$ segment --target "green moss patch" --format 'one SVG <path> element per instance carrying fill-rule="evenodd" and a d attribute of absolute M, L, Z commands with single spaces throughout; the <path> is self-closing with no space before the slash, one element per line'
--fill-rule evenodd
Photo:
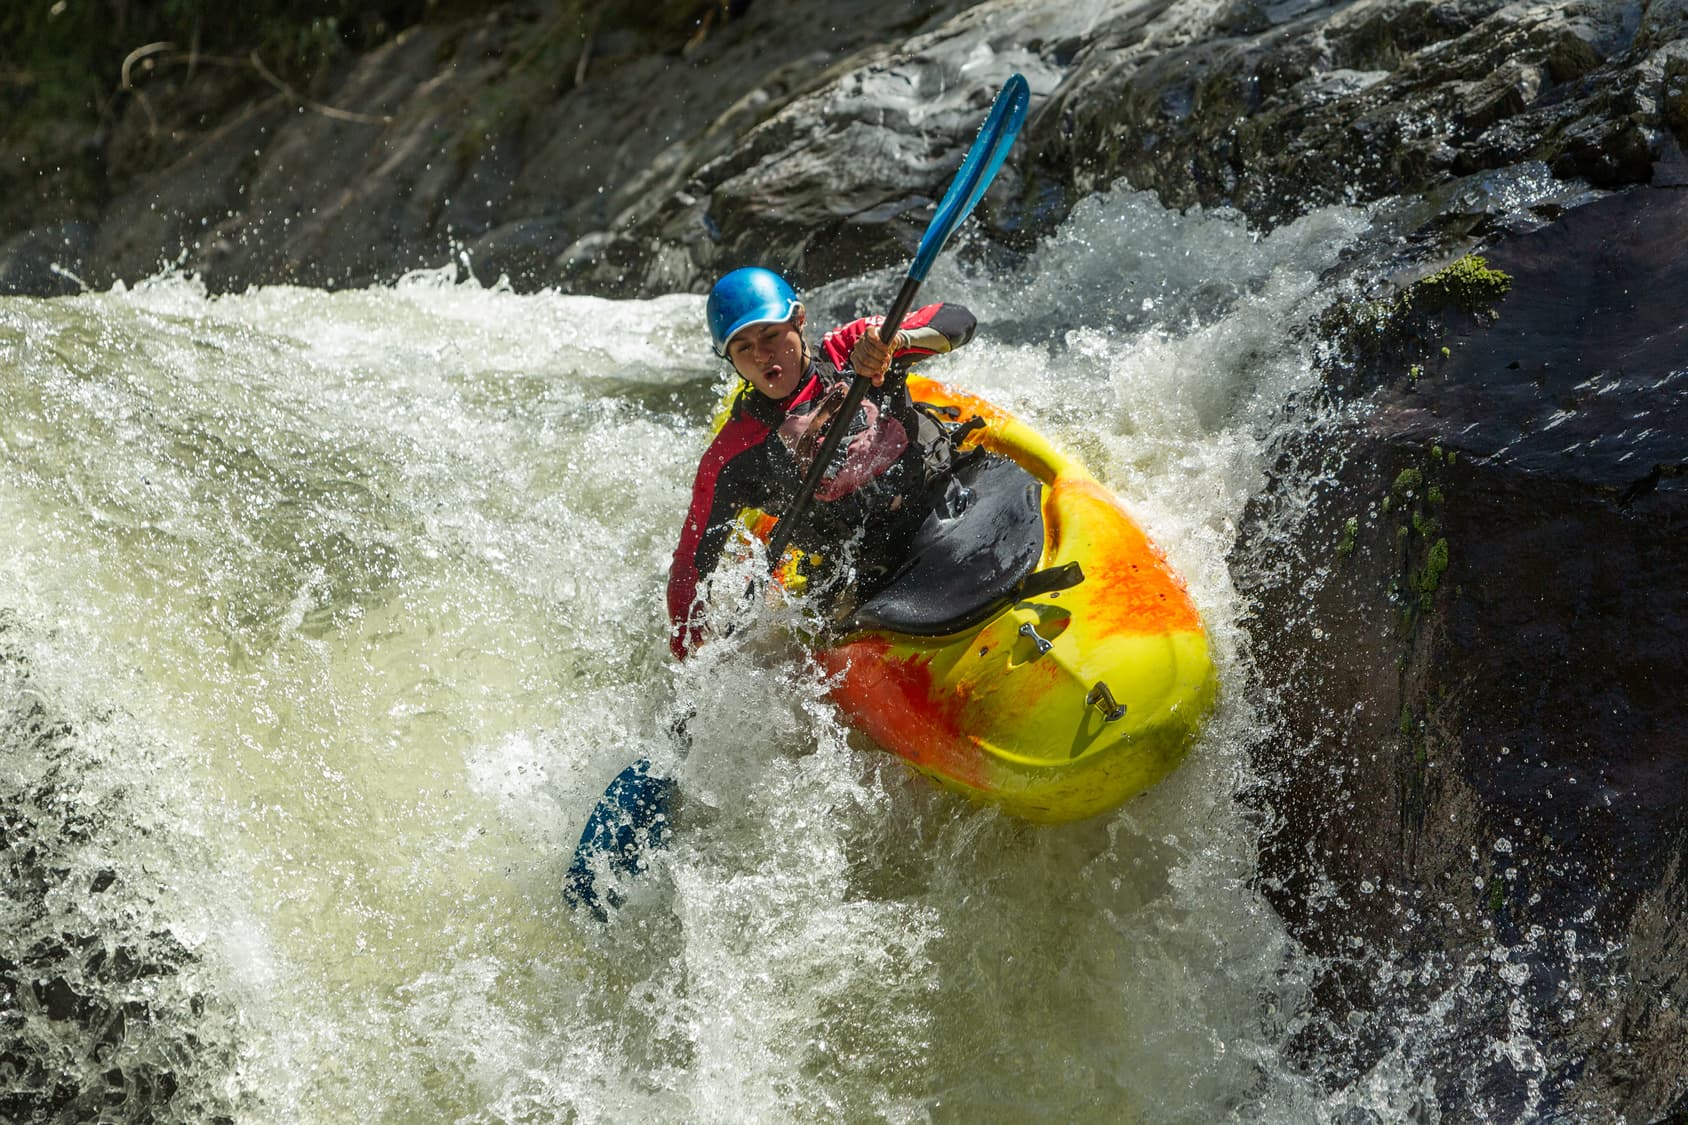
<path fill-rule="evenodd" d="M 1352 554 L 1355 548 L 1358 529 L 1358 517 L 1351 516 L 1346 519 L 1342 535 L 1335 549 L 1336 557 L 1343 558 Z"/>
<path fill-rule="evenodd" d="M 1512 278 L 1502 271 L 1491 268 L 1481 255 L 1467 254 L 1444 268 L 1424 278 L 1411 287 L 1402 299 L 1418 310 L 1429 313 L 1453 306 L 1473 315 L 1492 314 L 1496 303 L 1510 291 Z"/>

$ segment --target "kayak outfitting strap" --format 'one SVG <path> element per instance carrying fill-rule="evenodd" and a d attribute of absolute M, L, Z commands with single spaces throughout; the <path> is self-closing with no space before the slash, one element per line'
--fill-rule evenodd
<path fill-rule="evenodd" d="M 1015 587 L 1015 601 L 1023 601 L 1071 588 L 1083 582 L 1085 577 L 1079 562 L 1075 560 L 1059 566 L 1047 568 L 1028 575 Z"/>
<path fill-rule="evenodd" d="M 974 431 L 985 427 L 986 423 L 984 419 L 978 416 L 974 416 L 950 429 L 948 439 L 952 447 L 958 451 L 961 443 Z"/>
<path fill-rule="evenodd" d="M 1116 702 L 1105 682 L 1099 680 L 1085 697 L 1086 704 L 1097 708 L 1104 717 L 1104 722 L 1114 722 L 1126 715 L 1127 707 Z"/>
<path fill-rule="evenodd" d="M 959 447 L 969 435 L 986 424 L 983 419 L 975 416 L 964 422 L 956 422 L 960 414 L 959 408 L 914 401 L 918 424 L 917 439 L 921 447 L 926 487 L 929 491 L 938 486 L 943 479 L 976 460 L 985 451 L 979 446 L 964 451 Z"/>

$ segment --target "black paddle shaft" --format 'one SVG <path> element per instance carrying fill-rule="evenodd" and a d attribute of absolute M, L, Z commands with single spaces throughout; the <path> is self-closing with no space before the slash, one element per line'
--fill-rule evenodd
<path fill-rule="evenodd" d="M 843 438 L 871 383 L 868 378 L 852 372 L 853 378 L 848 394 L 836 413 L 808 470 L 800 491 L 788 510 L 778 521 L 770 538 L 767 554 L 770 570 L 777 567 L 793 535 L 801 528 L 825 471 Z M 921 281 L 911 276 L 905 279 L 880 329 L 880 338 L 888 347 L 892 343 L 914 301 Z"/>

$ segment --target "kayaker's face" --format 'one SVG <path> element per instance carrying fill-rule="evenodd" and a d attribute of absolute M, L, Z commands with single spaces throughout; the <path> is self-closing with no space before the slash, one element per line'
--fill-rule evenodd
<path fill-rule="evenodd" d="M 805 320 L 805 312 L 800 306 L 792 319 L 784 322 L 752 325 L 735 334 L 728 342 L 726 352 L 737 372 L 764 394 L 776 400 L 784 399 L 796 389 L 805 369 L 802 330 Z"/>

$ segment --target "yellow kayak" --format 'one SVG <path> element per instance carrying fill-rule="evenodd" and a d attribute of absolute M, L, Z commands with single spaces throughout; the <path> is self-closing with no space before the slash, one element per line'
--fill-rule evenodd
<path fill-rule="evenodd" d="M 1217 680 L 1201 620 L 1184 584 L 1114 496 L 1029 426 L 977 397 L 913 374 L 908 381 L 911 397 L 963 425 L 978 418 L 962 449 L 980 446 L 997 455 L 957 474 L 973 503 L 952 522 L 949 543 L 867 600 L 816 655 L 835 683 L 831 693 L 855 726 L 950 789 L 1035 822 L 1071 821 L 1104 813 L 1164 778 L 1184 758 L 1217 694 Z M 956 597 L 974 606 L 953 612 Z M 983 528 L 964 533 L 970 519 Z"/>

